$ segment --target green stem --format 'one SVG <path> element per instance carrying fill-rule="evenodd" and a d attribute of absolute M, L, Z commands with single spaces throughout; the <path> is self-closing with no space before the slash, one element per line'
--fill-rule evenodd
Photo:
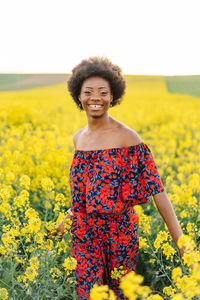
<path fill-rule="evenodd" d="M 148 236 L 145 235 L 146 239 L 147 237 L 148 243 L 150 246 L 154 255 L 156 256 L 157 260 L 157 263 L 158 261 L 164 273 L 171 283 L 172 284 L 174 285 L 173 281 L 171 279 L 166 272 L 164 267 L 162 257 L 162 253 L 161 256 L 161 261 L 156 254 L 155 254 L 154 249 L 150 241 Z"/>
<path fill-rule="evenodd" d="M 27 253 L 25 249 L 20 235 L 19 234 L 20 241 L 24 252 L 28 262 L 29 259 Z"/>
<path fill-rule="evenodd" d="M 12 289 L 11 287 L 13 299 L 15 299 L 14 290 L 14 283 L 13 268 L 13 263 L 12 258 L 10 255 L 10 259 L 11 271 L 11 275 Z"/>
<path fill-rule="evenodd" d="M 44 223 L 45 225 L 46 222 L 48 209 L 48 205 L 46 205 L 45 210 Z M 49 201 L 49 197 L 50 199 L 49 195 L 49 191 L 47 194 L 47 204 Z"/>

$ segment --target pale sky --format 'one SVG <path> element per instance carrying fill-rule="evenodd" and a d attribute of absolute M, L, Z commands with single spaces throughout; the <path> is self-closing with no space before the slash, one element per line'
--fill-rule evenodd
<path fill-rule="evenodd" d="M 112 62 L 120 66 L 124 74 L 171 75 L 200 74 L 200 0 L 89 0 L 0 0 L 0 73 L 69 73 L 75 65 L 85 58 L 96 55 L 108 57 Z"/>

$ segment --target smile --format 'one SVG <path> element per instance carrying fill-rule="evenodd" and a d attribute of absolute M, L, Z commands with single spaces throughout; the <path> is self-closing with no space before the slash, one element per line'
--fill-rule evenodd
<path fill-rule="evenodd" d="M 96 105 L 98 104 L 94 105 L 90 104 L 89 107 L 95 109 L 101 108 L 103 105 Z"/>

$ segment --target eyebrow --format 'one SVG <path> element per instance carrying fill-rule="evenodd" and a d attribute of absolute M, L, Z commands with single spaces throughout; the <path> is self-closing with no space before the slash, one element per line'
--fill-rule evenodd
<path fill-rule="evenodd" d="M 98 89 L 101 89 L 106 88 L 108 87 L 103 86 Z M 92 89 L 92 87 L 84 87 L 87 88 Z"/>

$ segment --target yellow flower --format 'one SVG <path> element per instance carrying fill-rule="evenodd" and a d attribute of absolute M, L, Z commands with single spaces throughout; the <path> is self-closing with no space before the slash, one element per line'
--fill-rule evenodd
<path fill-rule="evenodd" d="M 55 279 L 56 279 L 62 276 L 62 273 L 58 268 L 54 267 L 55 268 L 51 268 L 50 271 L 51 276 Z"/>
<path fill-rule="evenodd" d="M 34 281 L 35 277 L 39 274 L 38 273 L 34 267 L 30 266 L 31 267 L 27 267 L 25 271 L 25 275 L 30 281 Z"/>
<path fill-rule="evenodd" d="M 109 289 L 108 285 L 103 285 L 99 286 L 96 284 L 95 283 L 93 287 L 90 291 L 90 296 L 91 300 L 105 300 L 103 299 L 110 300 L 117 300 L 117 299 L 113 291 Z"/>
<path fill-rule="evenodd" d="M 0 190 L 0 199 L 2 199 L 4 201 L 8 201 L 11 195 L 11 188 L 10 190 L 11 186 L 3 186 L 5 187 L 1 187 Z"/>
<path fill-rule="evenodd" d="M 18 237 L 20 233 L 19 234 L 19 230 L 12 228 L 7 232 L 5 233 L 1 236 L 1 239 L 4 245 L 4 249 L 6 250 L 7 254 L 11 254 L 16 252 L 17 250 L 17 246 L 19 242 L 19 240 L 16 240 L 15 237 Z"/>
<path fill-rule="evenodd" d="M 29 177 L 26 175 L 24 175 L 20 177 L 20 186 L 21 188 L 25 188 L 25 189 L 29 190 L 31 181 Z"/>
<path fill-rule="evenodd" d="M 45 192 L 49 192 L 52 191 L 53 187 L 54 189 L 54 184 L 50 178 L 42 178 L 41 182 L 41 186 L 42 188 Z"/>
<path fill-rule="evenodd" d="M 21 209 L 20 210 L 20 211 L 24 211 L 23 210 L 28 203 L 29 205 L 29 192 L 25 190 L 22 190 L 20 193 L 20 195 L 14 198 L 14 205 L 19 208 L 23 208 Z"/>
<path fill-rule="evenodd" d="M 156 248 L 155 252 L 157 252 L 163 242 L 168 240 L 169 234 L 169 233 L 164 231 L 160 231 L 157 236 L 156 240 L 154 242 L 154 247 Z"/>
<path fill-rule="evenodd" d="M 26 287 L 28 286 L 27 280 L 28 280 L 34 283 L 36 282 L 36 278 L 38 275 L 39 263 L 40 265 L 38 258 L 35 256 L 33 256 L 29 261 L 30 266 L 27 266 L 25 271 L 24 276 L 21 275 L 17 277 L 17 278 L 19 282 L 23 282 Z"/>
<path fill-rule="evenodd" d="M 31 264 L 29 265 L 35 268 L 36 269 L 40 268 L 39 267 L 39 261 L 37 257 L 35 256 L 31 257 L 31 258 L 29 262 Z"/>
<path fill-rule="evenodd" d="M 61 202 L 59 203 L 65 204 L 66 199 L 64 195 L 62 193 L 58 193 L 56 196 L 55 200 L 57 201 L 55 202 Z"/>
<path fill-rule="evenodd" d="M 196 265 L 195 263 L 192 269 L 192 277 L 197 281 L 199 281 L 200 279 L 200 263 L 196 263 Z"/>
<path fill-rule="evenodd" d="M 30 217 L 28 223 L 29 221 L 29 232 L 33 234 L 36 233 L 38 233 L 40 230 L 41 225 L 41 221 L 40 218 L 32 217 Z"/>
<path fill-rule="evenodd" d="M 76 267 L 77 263 L 76 259 L 72 257 L 69 257 L 65 259 L 63 265 L 64 268 L 68 275 L 70 272 L 70 271 L 74 270 Z"/>
<path fill-rule="evenodd" d="M 187 235 L 182 235 L 178 240 L 177 244 L 179 248 L 185 247 L 185 250 L 186 252 L 191 251 L 195 248 L 195 243 L 191 237 Z"/>
<path fill-rule="evenodd" d="M 197 251 L 192 251 L 194 252 L 184 253 L 182 257 L 184 264 L 185 264 L 189 267 L 193 265 L 195 263 L 200 262 L 200 253 Z"/>
<path fill-rule="evenodd" d="M 200 178 L 199 174 L 195 173 L 196 174 L 191 174 L 189 177 L 189 182 L 188 186 L 190 187 L 195 191 L 200 191 Z"/>
<path fill-rule="evenodd" d="M 188 222 L 186 228 L 188 233 L 191 233 L 193 230 L 193 225 L 195 225 L 190 222 Z"/>
<path fill-rule="evenodd" d="M 182 210 L 184 211 L 180 212 L 180 217 L 182 218 L 186 218 L 188 216 L 188 212 L 186 210 Z"/>
<path fill-rule="evenodd" d="M 167 286 L 163 288 L 163 293 L 169 296 L 174 296 L 176 291 L 174 288 L 173 289 L 171 285 L 169 286 Z"/>
<path fill-rule="evenodd" d="M 180 278 L 182 275 L 182 271 L 180 267 L 177 267 L 173 269 L 172 272 L 172 280 L 176 282 L 177 278 Z"/>
<path fill-rule="evenodd" d="M 51 251 L 53 251 L 53 241 L 50 239 L 48 239 L 46 243 L 46 248 Z"/>
<path fill-rule="evenodd" d="M 149 258 L 149 262 L 153 264 L 155 263 L 156 259 L 151 258 L 150 260 Z"/>
<path fill-rule="evenodd" d="M 143 286 L 139 285 L 143 282 L 143 276 L 140 275 L 135 273 L 134 271 L 131 271 L 120 279 L 120 287 L 123 291 L 124 295 L 126 296 L 130 299 L 137 299 L 138 294 L 139 295 L 143 295 L 146 297 L 151 293 L 151 289 L 147 286 Z"/>
<path fill-rule="evenodd" d="M 8 293 L 6 289 L 4 288 L 0 288 L 0 300 L 4 300 L 8 299 Z"/>
<path fill-rule="evenodd" d="M 28 218 L 34 218 L 32 217 L 37 218 L 39 217 L 38 211 L 37 213 L 33 208 L 28 208 L 25 212 L 25 217 Z"/>
<path fill-rule="evenodd" d="M 0 212 L 2 212 L 5 216 L 7 220 L 8 218 L 8 221 L 10 217 L 11 219 L 11 207 L 9 203 L 3 202 L 0 206 Z"/>
<path fill-rule="evenodd" d="M 145 248 L 149 248 L 149 245 L 147 243 L 147 239 L 142 237 L 139 237 L 139 247 L 140 249 Z"/>
<path fill-rule="evenodd" d="M 186 298 L 181 294 L 177 294 L 170 299 L 172 300 L 185 300 Z"/>
<path fill-rule="evenodd" d="M 120 279 L 123 275 L 127 273 L 127 271 L 125 270 L 123 270 L 123 266 L 118 267 L 120 268 L 115 268 L 112 270 L 111 271 L 111 278 L 114 279 Z"/>
<path fill-rule="evenodd" d="M 37 232 L 36 236 L 35 234 L 34 237 L 34 241 L 38 244 L 43 244 L 45 235 L 46 235 L 45 232 Z"/>
<path fill-rule="evenodd" d="M 6 180 L 8 183 L 12 183 L 13 182 L 15 178 L 15 174 L 11 171 L 9 171 L 6 175 Z"/>
<path fill-rule="evenodd" d="M 170 258 L 172 262 L 173 256 L 176 252 L 175 249 L 168 243 L 166 243 L 162 245 L 163 252 L 168 260 Z"/>

